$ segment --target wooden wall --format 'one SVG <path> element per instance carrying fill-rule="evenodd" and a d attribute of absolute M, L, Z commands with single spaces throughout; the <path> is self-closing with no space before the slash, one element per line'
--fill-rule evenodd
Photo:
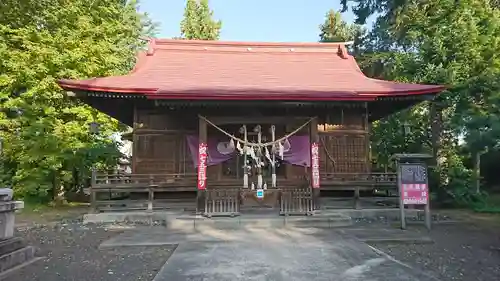
<path fill-rule="evenodd" d="M 186 141 L 186 134 L 197 135 L 198 118 L 196 114 L 171 111 L 159 108 L 143 109 L 136 109 L 134 121 L 133 154 L 133 172 L 143 174 L 175 174 L 196 173 Z M 319 112 L 318 129 L 320 136 L 320 169 L 321 173 L 362 173 L 370 171 L 369 150 L 369 126 L 366 116 L 366 107 L 341 108 L 325 112 Z M 208 169 L 208 178 L 220 178 L 224 168 L 219 165 Z M 286 175 L 291 177 L 304 174 L 304 167 L 291 166 L 287 168 Z M 293 131 L 303 123 L 297 121 L 297 125 L 290 123 L 285 126 L 287 133 Z M 308 134 L 307 127 L 298 134 Z M 209 128 L 209 135 L 214 135 L 216 131 Z M 333 163 L 328 155 L 334 159 Z M 278 135 L 284 134 L 283 130 Z"/>
<path fill-rule="evenodd" d="M 319 118 L 318 127 L 318 131 L 320 139 L 320 173 L 324 174 L 357 173 L 365 173 L 370 171 L 369 130 L 369 125 L 366 116 L 366 108 L 356 107 L 351 108 L 343 108 L 324 114 Z M 290 167 L 287 174 L 291 176 L 304 174 L 303 167 Z M 295 129 L 297 125 L 291 127 Z M 292 129 L 286 131 L 292 131 Z"/>
<path fill-rule="evenodd" d="M 133 145 L 133 173 L 146 174 L 175 174 L 194 173 L 194 167 L 186 140 L 186 134 L 197 134 L 193 127 L 193 120 L 187 120 L 181 116 L 177 116 L 172 114 L 164 113 L 157 109 L 135 109 L 135 115 Z"/>
<path fill-rule="evenodd" d="M 320 158 L 321 172 L 326 173 L 364 173 L 370 171 L 369 130 L 369 125 L 365 108 L 351 108 L 349 109 L 341 109 L 341 112 L 330 113 L 320 125 L 318 129 L 322 143 L 324 149 L 320 150 Z M 333 158 L 334 162 L 333 164 L 328 154 Z"/>

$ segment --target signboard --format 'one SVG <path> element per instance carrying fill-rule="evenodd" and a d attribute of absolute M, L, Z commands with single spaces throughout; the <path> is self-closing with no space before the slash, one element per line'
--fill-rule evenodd
<path fill-rule="evenodd" d="M 261 199 L 264 198 L 264 190 L 260 189 L 259 188 L 256 192 L 256 194 L 257 198 Z"/>
<path fill-rule="evenodd" d="M 205 143 L 201 143 L 199 144 L 198 157 L 198 167 L 197 184 L 198 190 L 205 190 L 206 188 L 206 182 L 207 162 L 208 157 L 207 148 L 207 144 Z"/>
<path fill-rule="evenodd" d="M 425 164 L 400 164 L 400 187 L 402 200 L 404 205 L 427 205 L 429 197 L 428 186 L 428 179 L 427 170 Z"/>
<path fill-rule="evenodd" d="M 320 182 L 319 161 L 319 147 L 318 143 L 312 143 L 311 146 L 311 160 L 312 178 L 311 185 L 312 183 L 312 188 L 319 188 L 320 186 Z"/>

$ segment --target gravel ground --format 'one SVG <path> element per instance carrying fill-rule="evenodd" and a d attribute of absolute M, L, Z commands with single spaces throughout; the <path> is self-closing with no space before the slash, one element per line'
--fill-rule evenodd
<path fill-rule="evenodd" d="M 429 234 L 435 242 L 434 244 L 388 244 L 380 243 L 372 245 L 397 259 L 410 265 L 424 270 L 444 281 L 449 280 L 472 281 L 493 281 L 500 280 L 500 228 L 496 226 L 475 225 L 463 223 L 459 224 L 449 224 L 435 225 Z M 409 226 L 409 229 L 414 228 L 420 226 Z"/>
<path fill-rule="evenodd" d="M 173 252 L 174 247 L 125 247 L 113 249 L 97 249 L 100 243 L 120 233 L 120 231 L 108 229 L 102 226 L 84 226 L 78 221 L 64 223 L 50 224 L 20 228 L 17 234 L 27 240 L 28 244 L 41 248 L 38 255 L 46 257 L 9 277 L 6 281 L 62 281 L 66 280 L 91 281 L 124 281 L 151 280 Z M 451 280 L 470 281 L 493 281 L 500 280 L 500 228 L 498 224 L 484 224 L 462 223 L 458 224 L 437 224 L 429 234 L 435 242 L 434 244 L 396 244 L 376 243 L 372 245 L 401 261 L 430 273 L 443 281 Z M 356 221 L 359 227 L 389 227 L 392 223 L 382 218 L 374 221 Z M 411 224 L 408 228 L 422 231 L 422 226 Z M 448 220 L 444 217 L 439 220 Z"/>
<path fill-rule="evenodd" d="M 67 280 L 90 281 L 123 281 L 152 280 L 156 274 L 172 253 L 175 247 L 136 247 L 113 249 L 97 249 L 100 243 L 120 233 L 119 231 L 112 231 L 100 226 L 84 226 L 79 222 L 66 223 L 41 226 L 20 228 L 17 234 L 25 239 L 31 245 L 39 248 L 38 255 L 46 258 L 30 265 L 8 277 L 5 281 L 63 281 Z"/>

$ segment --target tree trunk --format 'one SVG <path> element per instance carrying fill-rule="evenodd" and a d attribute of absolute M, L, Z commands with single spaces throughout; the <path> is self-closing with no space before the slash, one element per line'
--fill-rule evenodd
<path fill-rule="evenodd" d="M 443 121 L 441 105 L 440 107 L 439 102 L 434 100 L 429 103 L 429 109 L 431 128 L 431 140 L 433 155 L 433 160 L 435 165 L 438 166 L 439 164 L 439 152 L 441 148 L 442 125 Z"/>
<path fill-rule="evenodd" d="M 479 194 L 481 190 L 480 189 L 480 164 L 481 152 L 475 152 L 474 155 L 474 166 L 473 170 L 475 182 L 476 193 Z"/>
<path fill-rule="evenodd" d="M 62 206 L 66 203 L 65 196 L 65 191 L 64 186 L 61 180 L 61 175 L 59 171 L 55 171 L 57 172 L 54 172 L 53 185 L 53 204 L 56 206 Z"/>
<path fill-rule="evenodd" d="M 436 171 L 440 171 L 439 174 L 438 186 L 446 185 L 450 181 L 447 175 L 441 172 L 443 167 L 446 163 L 446 156 L 443 155 L 442 150 L 443 142 L 442 144 L 443 136 L 443 115 L 442 110 L 443 108 L 441 104 L 438 100 L 434 100 L 429 103 L 429 109 L 431 128 L 431 142 L 433 155 L 432 164 L 435 167 Z"/>

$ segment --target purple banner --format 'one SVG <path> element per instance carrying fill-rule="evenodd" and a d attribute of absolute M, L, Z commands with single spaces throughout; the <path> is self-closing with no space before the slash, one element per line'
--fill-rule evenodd
<path fill-rule="evenodd" d="M 207 143 L 208 158 L 207 162 L 207 166 L 216 165 L 229 160 L 235 155 L 235 147 L 231 148 L 229 145 L 229 141 L 221 141 L 215 138 L 208 138 Z M 194 165 L 196 168 L 198 165 L 198 136 L 187 135 L 187 141 Z"/>
<path fill-rule="evenodd" d="M 283 161 L 290 164 L 309 167 L 311 162 L 309 151 L 310 153 L 310 140 L 309 136 L 298 135 L 300 136 L 292 136 L 283 144 L 284 148 Z"/>
<path fill-rule="evenodd" d="M 310 143 L 309 136 L 304 136 L 301 135 L 297 136 L 291 136 L 288 140 L 283 143 L 284 148 L 283 161 L 290 164 L 309 167 L 310 165 Z M 229 140 L 222 140 L 215 138 L 208 138 L 207 142 L 208 150 L 208 157 L 207 166 L 216 165 L 227 161 L 236 155 L 236 148 L 229 146 Z M 186 138 L 195 168 L 198 164 L 198 136 L 188 135 Z"/>

